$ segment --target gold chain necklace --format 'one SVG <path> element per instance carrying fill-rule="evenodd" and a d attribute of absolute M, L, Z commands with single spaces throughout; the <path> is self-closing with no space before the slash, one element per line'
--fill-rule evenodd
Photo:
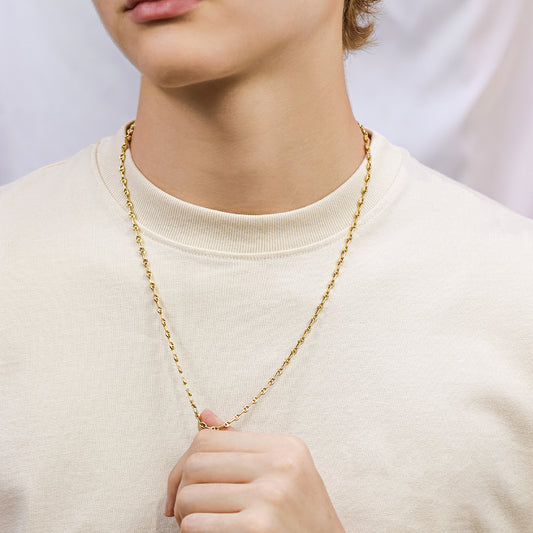
<path fill-rule="evenodd" d="M 357 206 L 352 225 L 349 232 L 332 277 L 324 294 L 304 332 L 288 356 L 267 383 L 252 400 L 250 404 L 246 404 L 241 411 L 223 424 L 215 426 L 209 426 L 201 418 L 187 383 L 166 322 L 161 305 L 157 287 L 153 280 L 149 262 L 146 256 L 146 252 L 132 201 L 130 195 L 125 174 L 125 163 L 126 151 L 129 147 L 134 129 L 135 121 L 133 121 L 127 129 L 120 157 L 121 165 L 120 164 L 121 181 L 124 187 L 123 191 L 126 197 L 133 229 L 136 234 L 136 241 L 139 246 L 139 250 L 153 296 L 169 346 L 196 418 L 200 426 L 205 429 L 221 430 L 228 427 L 250 409 L 251 405 L 256 404 L 260 397 L 264 395 L 282 373 L 302 344 L 322 309 L 333 287 L 353 234 L 367 190 L 368 183 L 371 175 L 372 163 L 370 148 L 370 141 L 368 131 L 360 124 L 364 139 L 364 145 L 367 163 L 365 181 Z"/>

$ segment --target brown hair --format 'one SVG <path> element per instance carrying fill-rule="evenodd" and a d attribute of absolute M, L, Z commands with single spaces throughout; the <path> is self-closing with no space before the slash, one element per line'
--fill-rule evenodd
<path fill-rule="evenodd" d="M 343 43 L 343 49 L 346 51 L 358 49 L 368 42 L 374 28 L 373 22 L 368 19 L 375 13 L 375 7 L 379 0 L 344 0 L 343 25 L 343 33 L 342 37 Z"/>

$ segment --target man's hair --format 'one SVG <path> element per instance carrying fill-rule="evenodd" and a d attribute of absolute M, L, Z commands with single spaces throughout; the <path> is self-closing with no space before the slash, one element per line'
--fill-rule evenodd
<path fill-rule="evenodd" d="M 368 42 L 370 37 L 373 32 L 374 27 L 370 17 L 374 14 L 376 5 L 380 0 L 344 0 L 343 29 L 343 49 L 347 51 L 359 49 Z"/>

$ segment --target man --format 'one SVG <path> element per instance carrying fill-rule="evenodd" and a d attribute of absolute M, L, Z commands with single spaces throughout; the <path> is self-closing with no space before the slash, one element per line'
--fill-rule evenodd
<path fill-rule="evenodd" d="M 309 2 L 222 0 L 164 0 L 144 3 L 96 0 L 96 6 L 111 36 L 143 75 L 136 119 L 65 161 L 40 169 L 0 189 L 1 262 L 2 414 L 2 526 L 11 531 L 171 531 L 194 532 L 527 531 L 532 527 L 533 433 L 532 292 L 533 222 L 424 166 L 376 132 L 359 126 L 351 112 L 344 81 L 342 50 L 362 46 L 370 31 L 363 21 L 373 4 L 367 1 L 314 0 Z"/>

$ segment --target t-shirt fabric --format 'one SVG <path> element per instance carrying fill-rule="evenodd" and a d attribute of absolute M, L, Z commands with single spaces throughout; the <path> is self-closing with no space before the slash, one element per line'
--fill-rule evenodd
<path fill-rule="evenodd" d="M 306 340 L 276 383 L 234 426 L 244 432 L 294 434 L 306 443 L 346 532 L 533 532 L 533 222 L 468 187 L 424 166 L 379 133 L 372 130 L 373 170 L 359 220 L 334 287 Z M 163 515 L 168 474 L 199 430 L 162 328 L 128 213 L 118 165 L 126 125 L 64 161 L 43 167 L 0 188 L 0 531 L 13 532 L 177 532 L 177 522 Z M 199 409 L 209 408 L 226 421 L 254 397 L 286 358 L 305 329 L 329 283 L 352 222 L 365 177 L 364 163 L 338 188 L 312 204 L 291 211 L 260 215 L 227 213 L 188 203 L 165 193 L 140 172 L 127 151 L 126 176 L 160 299 L 188 383 Z"/>

